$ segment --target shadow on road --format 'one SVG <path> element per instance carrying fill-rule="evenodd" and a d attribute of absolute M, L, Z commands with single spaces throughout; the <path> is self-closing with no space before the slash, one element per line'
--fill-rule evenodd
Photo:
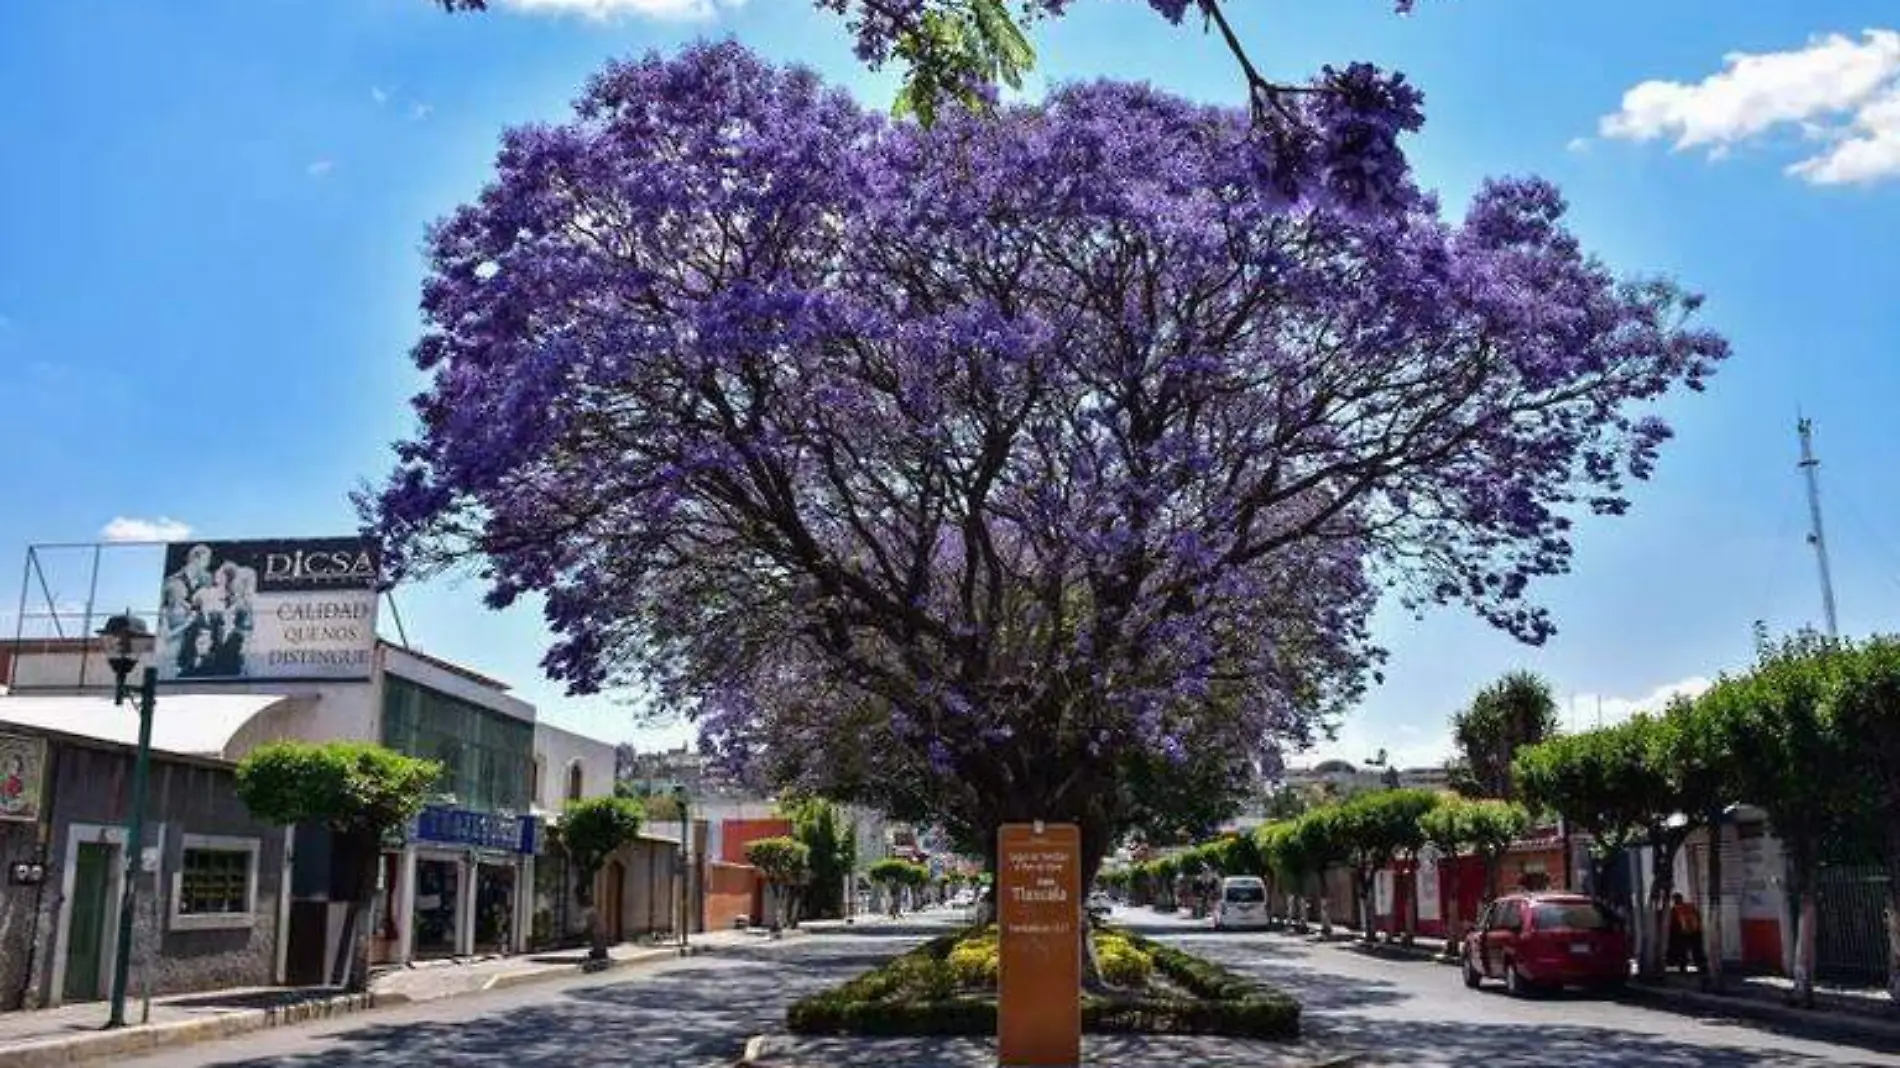
<path fill-rule="evenodd" d="M 1613 1029 L 1542 1024 L 1526 1025 L 1470 1024 L 1450 1022 L 1408 1021 L 1401 1024 L 1349 1015 L 1333 1015 L 1315 1021 L 1310 1030 L 1316 1039 L 1372 1054 L 1372 1063 L 1405 1064 L 1483 1065 L 1487 1068 L 1543 1068 L 1554 1065 L 1573 1068 L 1811 1068 L 1827 1065 L 1876 1065 L 1881 1062 L 1845 1060 L 1774 1051 L 1726 1048 Z M 1381 1057 L 1381 1050 L 1403 1049 Z"/>
<path fill-rule="evenodd" d="M 883 940 L 872 946 L 857 938 L 812 938 L 794 954 L 753 947 L 733 948 L 619 981 L 567 990 L 554 1001 L 485 1011 L 461 1020 L 437 1020 L 364 1027 L 336 1033 L 321 1052 L 279 1058 L 222 1060 L 216 1063 L 251 1068 L 268 1064 L 293 1068 L 339 1068 L 446 1064 L 519 1068 L 559 1065 L 568 1068 L 593 1065 L 686 1066 L 730 1065 L 739 1059 L 747 1036 L 781 1028 L 785 1007 L 791 1001 L 888 959 L 891 951 Z"/>

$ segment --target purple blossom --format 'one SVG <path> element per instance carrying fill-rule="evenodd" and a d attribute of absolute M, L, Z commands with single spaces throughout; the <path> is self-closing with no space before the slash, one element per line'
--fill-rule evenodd
<path fill-rule="evenodd" d="M 1296 748 L 1360 695 L 1382 659 L 1368 629 L 1383 589 L 1408 607 L 1457 602 L 1521 640 L 1543 641 L 1554 624 L 1532 599 L 1538 578 L 1566 571 L 1575 516 L 1624 510 L 1628 483 L 1652 472 L 1668 432 L 1652 406 L 1678 386 L 1698 387 L 1728 353 L 1722 339 L 1688 324 L 1696 300 L 1665 282 L 1620 279 L 1567 233 L 1557 190 L 1533 178 L 1486 183 L 1458 220 L 1413 186 L 1396 139 L 1418 123 L 1418 97 L 1401 78 L 1358 66 L 1320 76 L 1340 91 L 1302 98 L 1283 147 L 1267 154 L 1252 114 L 1108 82 L 1058 88 L 1045 103 L 918 127 L 876 117 L 812 77 L 723 43 L 611 66 L 590 82 L 570 123 L 511 131 L 489 188 L 433 230 L 417 364 L 432 377 L 388 483 L 365 506 L 399 575 L 476 561 L 498 606 L 538 593 L 557 639 L 543 667 L 578 693 L 636 684 L 696 718 L 708 748 L 759 778 L 843 794 L 983 833 L 996 819 L 1073 816 L 1123 827 L 1168 797 L 1229 788 L 1237 766 Z"/>

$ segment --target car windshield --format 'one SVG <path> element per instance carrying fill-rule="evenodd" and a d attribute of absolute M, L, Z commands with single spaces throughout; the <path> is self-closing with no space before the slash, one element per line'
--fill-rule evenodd
<path fill-rule="evenodd" d="M 1227 887 L 1224 892 L 1225 900 L 1238 903 L 1257 903 L 1265 900 L 1265 893 L 1262 887 L 1255 885 L 1236 885 Z"/>
<path fill-rule="evenodd" d="M 1533 911 L 1533 922 L 1536 929 L 1598 930 L 1607 929 L 1611 926 L 1606 916 L 1596 905 L 1589 903 L 1550 903 L 1537 905 Z"/>

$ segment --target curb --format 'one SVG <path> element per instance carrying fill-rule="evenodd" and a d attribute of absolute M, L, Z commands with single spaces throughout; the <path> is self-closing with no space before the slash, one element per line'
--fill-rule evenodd
<path fill-rule="evenodd" d="M 0 1051 L 0 1068 L 43 1068 L 121 1056 L 235 1036 L 274 1027 L 351 1014 L 376 1007 L 378 1000 L 373 995 L 347 994 L 271 1009 L 250 1009 L 191 1020 L 22 1042 Z"/>
<path fill-rule="evenodd" d="M 745 1044 L 743 1054 L 733 1068 L 804 1068 L 804 1066 L 790 1061 L 776 1061 L 772 1059 L 774 1040 L 780 1036 L 760 1034 L 750 1037 Z M 1351 1052 L 1340 1054 L 1322 1055 L 1319 1059 L 1303 1063 L 1302 1068 L 1359 1068 L 1373 1063 L 1365 1052 Z"/>
<path fill-rule="evenodd" d="M 452 1000 L 459 997 L 514 988 L 585 974 L 573 966 L 552 965 L 541 968 L 496 974 L 482 985 L 421 1000 L 402 992 L 339 995 L 268 1009 L 246 1009 L 189 1020 L 134 1026 L 112 1031 L 92 1031 L 27 1041 L 0 1048 L 0 1068 L 47 1068 L 125 1056 L 231 1037 L 267 1029 L 412 1004 Z M 679 957 L 677 947 L 667 947 L 612 961 L 599 975 Z M 712 945 L 692 944 L 688 955 L 696 956 L 726 947 L 721 943 Z M 785 931 L 778 940 L 758 939 L 767 944 L 808 935 L 802 931 Z"/>
<path fill-rule="evenodd" d="M 1900 1048 L 1900 1018 L 1887 1019 L 1840 1009 L 1809 1009 L 1750 998 L 1736 997 L 1658 986 L 1632 981 L 1618 997 L 1619 1001 L 1679 1006 L 1710 1014 L 1730 1016 L 1888 1048 Z"/>

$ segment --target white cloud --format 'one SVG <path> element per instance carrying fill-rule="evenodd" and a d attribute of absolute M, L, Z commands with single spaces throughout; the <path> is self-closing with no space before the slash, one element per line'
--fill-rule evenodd
<path fill-rule="evenodd" d="M 154 519 L 119 516 L 112 519 L 101 530 L 99 536 L 107 542 L 153 542 L 178 541 L 190 536 L 192 528 L 189 524 L 162 516 Z"/>
<path fill-rule="evenodd" d="M 1692 676 L 1659 686 L 1646 694 L 1635 698 L 1587 693 L 1581 693 L 1559 698 L 1559 720 L 1565 730 L 1583 731 L 1596 727 L 1599 721 L 1605 726 L 1623 722 L 1638 712 L 1660 713 L 1672 698 L 1679 695 L 1694 698 L 1713 686 L 1713 680 L 1702 676 Z"/>
<path fill-rule="evenodd" d="M 1335 742 L 1323 742 L 1309 752 L 1287 755 L 1290 766 L 1306 767 L 1328 759 L 1341 759 L 1360 767 L 1384 749 L 1391 765 L 1401 768 L 1442 766 L 1455 752 L 1448 716 L 1425 727 L 1404 723 L 1388 727 L 1350 714 L 1339 727 Z M 1560 730 L 1577 733 L 1597 727 L 1600 698 L 1602 726 L 1623 722 L 1639 711 L 1660 713 L 1675 695 L 1694 697 L 1711 688 L 1712 679 L 1695 675 L 1658 686 L 1637 697 L 1580 693 L 1556 698 Z"/>
<path fill-rule="evenodd" d="M 412 105 L 411 110 L 411 116 L 414 120 L 419 121 L 427 119 L 432 113 L 434 109 L 432 105 L 418 102 Z"/>
<path fill-rule="evenodd" d="M 313 178 L 322 178 L 332 171 L 335 166 L 334 161 L 327 159 L 321 159 L 312 162 L 306 166 L 306 173 Z"/>
<path fill-rule="evenodd" d="M 384 105 L 390 98 L 390 92 L 380 87 L 372 87 L 370 90 L 371 99 L 378 105 Z"/>
<path fill-rule="evenodd" d="M 506 6 L 526 12 L 538 14 L 578 14 L 594 20 L 606 20 L 622 15 L 684 21 L 710 19 L 721 9 L 741 7 L 745 0 L 501 0 Z"/>
<path fill-rule="evenodd" d="M 1567 142 L 1566 146 L 1566 150 L 1572 153 L 1579 154 L 1588 152 L 1592 145 L 1592 141 L 1588 138 L 1580 137 L 1576 137 Z"/>
<path fill-rule="evenodd" d="M 1787 126 L 1797 130 L 1803 139 L 1827 146 L 1821 152 L 1790 165 L 1787 172 L 1815 184 L 1865 183 L 1900 176 L 1900 30 L 1868 29 L 1857 39 L 1838 33 L 1812 38 L 1803 48 L 1773 53 L 1732 53 L 1725 57 L 1725 70 L 1694 83 L 1652 79 L 1626 91 L 1619 111 L 1600 120 L 1599 133 L 1605 137 L 1641 142 L 1670 138 L 1678 151 L 1701 147 L 1714 159 L 1724 158 L 1733 148 Z"/>

